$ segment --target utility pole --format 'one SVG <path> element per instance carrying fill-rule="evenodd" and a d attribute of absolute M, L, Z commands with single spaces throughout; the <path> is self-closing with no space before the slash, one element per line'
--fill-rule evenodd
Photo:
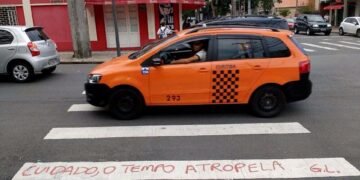
<path fill-rule="evenodd" d="M 117 14 L 116 8 L 116 4 L 115 0 L 112 0 L 112 12 L 114 24 L 115 30 L 116 46 L 117 51 L 117 55 L 118 57 L 121 56 L 120 45 L 119 34 L 117 22 L 117 18 L 116 14 Z"/>
<path fill-rule="evenodd" d="M 251 0 L 248 0 L 248 15 L 251 15 L 252 14 L 251 10 L 252 12 L 251 7 Z"/>
<path fill-rule="evenodd" d="M 237 15 L 236 8 L 236 0 L 231 0 L 231 7 L 232 13 L 231 14 L 232 16 L 236 16 Z"/>
<path fill-rule="evenodd" d="M 295 14 L 297 17 L 298 13 L 298 0 L 296 0 Z"/>
<path fill-rule="evenodd" d="M 72 41 L 74 53 L 73 57 L 76 58 L 87 58 L 91 57 L 90 38 L 89 33 L 89 29 L 86 11 L 85 8 L 85 4 L 84 0 L 68 0 L 68 10 L 71 29 L 72 39 Z"/>

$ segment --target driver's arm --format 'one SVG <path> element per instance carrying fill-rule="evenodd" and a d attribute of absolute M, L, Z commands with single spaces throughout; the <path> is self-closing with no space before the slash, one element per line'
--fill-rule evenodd
<path fill-rule="evenodd" d="M 198 55 L 194 55 L 194 56 L 187 58 L 176 60 L 172 61 L 171 64 L 185 64 L 195 62 L 200 60 L 200 57 Z"/>

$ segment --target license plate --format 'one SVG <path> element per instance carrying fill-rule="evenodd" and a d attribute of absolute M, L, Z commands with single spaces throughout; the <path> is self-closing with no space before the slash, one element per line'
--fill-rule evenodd
<path fill-rule="evenodd" d="M 326 31 L 326 29 L 324 28 L 319 29 L 322 31 Z"/>
<path fill-rule="evenodd" d="M 57 58 L 53 58 L 55 59 L 50 59 L 48 63 L 49 65 L 53 65 L 57 64 L 57 60 L 58 62 Z"/>

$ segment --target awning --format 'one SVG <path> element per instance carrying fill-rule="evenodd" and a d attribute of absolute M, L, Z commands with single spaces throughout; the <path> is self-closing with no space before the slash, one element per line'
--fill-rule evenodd
<path fill-rule="evenodd" d="M 202 6 L 206 5 L 205 0 L 116 0 L 116 4 L 141 4 L 160 3 L 174 3 L 189 4 Z M 112 0 L 85 0 L 87 4 L 100 5 L 112 4 Z"/>
<path fill-rule="evenodd" d="M 329 5 L 324 7 L 323 9 L 326 10 L 331 10 L 342 9 L 344 5 L 340 4 L 336 4 L 338 5 Z"/>

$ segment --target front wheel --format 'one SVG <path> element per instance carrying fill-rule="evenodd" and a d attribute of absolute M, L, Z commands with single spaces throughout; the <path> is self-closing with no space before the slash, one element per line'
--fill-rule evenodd
<path fill-rule="evenodd" d="M 297 27 L 296 26 L 294 30 L 295 34 L 299 34 L 299 31 Z"/>
<path fill-rule="evenodd" d="M 324 34 L 327 36 L 328 36 L 332 33 L 330 32 L 325 32 Z"/>
<path fill-rule="evenodd" d="M 360 29 L 358 29 L 356 34 L 358 38 L 359 37 L 360 39 Z"/>
<path fill-rule="evenodd" d="M 284 94 L 282 90 L 279 87 L 275 86 L 265 86 L 255 91 L 250 101 L 250 105 L 253 112 L 256 116 L 268 118 L 276 116 L 282 112 L 284 108 L 286 103 L 286 99 Z"/>
<path fill-rule="evenodd" d="M 306 33 L 308 36 L 313 35 L 313 33 L 310 29 L 309 27 L 306 32 Z"/>
<path fill-rule="evenodd" d="M 118 90 L 111 96 L 109 105 L 109 109 L 112 115 L 116 118 L 120 120 L 131 120 L 140 117 L 143 112 L 145 104 L 141 94 L 140 94 L 134 90 L 128 89 L 122 89 Z"/>
<path fill-rule="evenodd" d="M 339 35 L 342 36 L 344 35 L 344 31 L 343 28 L 340 28 L 339 31 Z"/>

